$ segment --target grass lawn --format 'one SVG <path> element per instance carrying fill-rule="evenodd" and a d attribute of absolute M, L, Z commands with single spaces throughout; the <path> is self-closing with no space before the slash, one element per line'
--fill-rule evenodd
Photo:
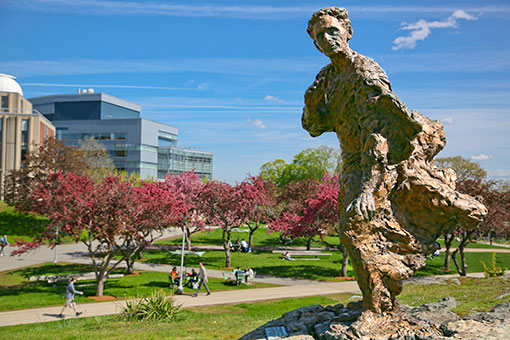
<path fill-rule="evenodd" d="M 279 247 L 286 246 L 290 247 L 299 246 L 306 246 L 307 240 L 303 238 L 292 239 L 288 244 L 283 244 L 279 238 L 280 233 L 267 233 L 267 229 L 261 227 L 255 231 L 253 239 L 254 246 L 275 247 Z M 222 230 L 218 228 L 211 231 L 204 231 L 196 233 L 191 236 L 192 245 L 213 245 L 222 246 Z M 177 237 L 169 239 L 156 241 L 155 244 L 167 244 L 180 245 L 182 241 L 182 237 Z M 505 249 L 504 247 L 492 246 L 488 244 L 484 244 L 471 242 L 467 246 L 467 248 L 501 248 Z M 328 244 L 335 247 L 339 245 L 339 240 L 338 236 L 327 236 L 324 240 Z M 232 242 L 235 242 L 238 238 L 248 240 L 248 233 L 240 232 L 232 232 Z M 327 245 L 319 237 L 315 237 L 311 247 L 323 247 Z M 455 240 L 452 244 L 453 249 L 457 247 L 459 243 Z M 439 238 L 438 243 L 444 248 L 444 241 Z M 244 227 L 240 229 L 248 229 Z"/>
<path fill-rule="evenodd" d="M 266 251 L 256 251 L 249 253 L 231 252 L 231 264 L 234 268 L 238 266 L 244 269 L 249 266 L 258 274 L 315 280 L 334 281 L 339 281 L 334 278 L 340 276 L 341 262 L 341 254 L 338 252 L 331 252 L 333 256 L 321 258 L 320 260 L 300 260 L 297 256 L 295 261 L 284 261 L 281 254 L 276 254 Z M 224 251 L 219 250 L 217 251 L 208 251 L 201 257 L 190 255 L 186 256 L 186 265 L 190 267 L 198 267 L 200 261 L 204 262 L 207 268 L 214 269 L 223 269 L 225 266 L 225 255 Z M 143 255 L 147 262 L 163 264 L 176 264 L 180 263 L 180 255 L 174 255 L 167 251 L 145 251 Z M 353 275 L 352 268 L 349 268 L 349 276 Z"/>
<path fill-rule="evenodd" d="M 284 313 L 300 307 L 315 304 L 321 304 L 325 305 L 338 303 L 338 298 L 345 302 L 349 295 L 328 297 L 310 297 L 294 299 L 275 300 L 249 304 L 245 303 L 235 305 L 202 307 L 184 310 L 179 321 L 173 322 L 122 322 L 117 316 L 99 317 L 80 319 L 72 319 L 50 323 L 12 326 L 1 328 L 2 336 L 9 340 L 35 338 L 39 340 L 70 339 L 134 339 L 210 340 L 215 339 L 221 340 L 237 339 L 246 333 L 267 322 L 272 319 L 280 317 Z"/>
<path fill-rule="evenodd" d="M 303 238 L 299 238 L 291 240 L 286 244 L 281 243 L 279 237 L 280 233 L 267 233 L 267 228 L 260 227 L 255 232 L 253 238 L 253 245 L 258 246 L 270 247 L 295 246 L 306 246 L 307 240 Z M 191 236 L 192 245 L 215 245 L 222 246 L 222 229 L 218 228 L 211 231 L 204 231 L 196 233 Z M 180 245 L 182 241 L 182 237 L 177 237 L 170 239 L 156 241 L 155 244 L 173 244 Z M 235 242 L 239 237 L 239 240 L 244 239 L 248 241 L 249 234 L 244 232 L 232 232 L 231 234 L 232 242 Z M 339 245 L 339 240 L 337 236 L 327 236 L 324 240 L 333 245 Z M 317 236 L 312 243 L 312 247 L 321 247 L 326 245 Z M 241 228 L 248 230 L 246 226 Z"/>
<path fill-rule="evenodd" d="M 339 281 L 335 277 L 340 276 L 341 262 L 341 254 L 337 251 L 331 250 L 332 256 L 315 260 L 306 260 L 284 261 L 281 254 L 274 254 L 268 251 L 255 251 L 251 253 L 247 253 L 231 252 L 231 263 L 232 267 L 240 266 L 242 268 L 249 266 L 259 274 L 275 276 L 315 280 L 332 281 Z M 202 257 L 192 256 L 186 256 L 186 265 L 198 267 L 199 261 L 204 261 L 207 267 L 213 269 L 221 269 L 225 267 L 225 255 L 223 250 L 216 251 L 207 251 Z M 444 252 L 438 257 L 427 261 L 426 266 L 419 270 L 416 274 L 417 276 L 438 275 L 456 273 L 453 261 L 451 263 L 452 272 L 446 272 L 442 271 L 444 259 Z M 145 261 L 150 263 L 167 264 L 175 265 L 180 263 L 180 255 L 176 255 L 172 254 L 167 251 L 146 251 L 144 254 Z M 489 265 L 492 253 L 465 253 L 468 266 L 468 273 L 479 272 L 484 272 L 480 260 Z M 497 253 L 497 265 L 510 267 L 510 253 Z M 351 267 L 349 267 L 348 273 L 349 277 L 354 275 Z"/>
<path fill-rule="evenodd" d="M 0 235 L 7 235 L 9 242 L 12 244 L 15 238 L 21 239 L 22 238 L 30 242 L 34 237 L 43 231 L 48 226 L 48 219 L 41 216 L 37 216 L 16 212 L 13 207 L 7 206 L 4 201 L 0 201 Z"/>
<path fill-rule="evenodd" d="M 29 282 L 28 277 L 34 276 L 88 272 L 93 272 L 92 266 L 77 264 L 52 264 L 47 264 L 8 271 L 0 272 L 0 310 L 11 310 L 63 304 L 66 282 L 59 282 L 56 288 L 44 281 L 34 282 Z M 105 285 L 104 295 L 110 295 L 122 299 L 128 296 L 146 295 L 150 292 L 157 289 L 164 289 L 170 293 L 168 273 L 156 272 L 140 272 L 139 275 L 120 278 L 108 279 Z M 215 291 L 235 289 L 246 289 L 268 287 L 273 285 L 258 283 L 251 285 L 232 286 L 225 284 L 223 279 L 210 278 L 208 284 L 211 291 Z M 91 281 L 77 281 L 76 289 L 84 292 L 84 296 L 76 295 L 77 304 L 82 303 L 95 302 L 85 296 L 95 296 L 95 284 Z M 184 292 L 192 292 L 190 288 L 185 287 Z"/>
<path fill-rule="evenodd" d="M 327 305 L 347 302 L 351 294 L 335 295 L 266 301 L 256 303 L 219 306 L 198 307 L 184 310 L 177 322 L 124 322 L 119 320 L 118 316 L 97 317 L 77 319 L 70 319 L 61 321 L 44 323 L 3 327 L 1 331 L 3 336 L 7 339 L 16 340 L 35 338 L 44 340 L 63 339 L 162 339 L 185 340 L 211 340 L 215 339 L 224 340 L 235 339 L 273 319 L 277 318 L 289 311 L 304 306 L 315 304 Z M 461 279 L 462 285 L 405 285 L 404 290 L 399 299 L 403 303 L 421 304 L 429 302 L 434 302 L 446 296 L 454 296 L 460 305 L 454 311 L 462 315 L 472 310 L 487 311 L 497 304 L 510 301 L 510 296 L 500 299 L 496 298 L 508 290 L 508 279 L 495 278 L 493 279 Z"/>
<path fill-rule="evenodd" d="M 510 277 L 505 278 L 499 277 L 485 279 L 467 278 L 459 278 L 460 284 L 422 285 L 406 284 L 402 293 L 397 300 L 402 303 L 417 306 L 426 303 L 436 302 L 445 297 L 453 297 L 458 301 L 458 306 L 451 311 L 463 316 L 475 311 L 483 312 L 488 311 L 496 305 L 500 303 L 510 302 L 510 295 L 501 298 L 502 295 L 510 291 Z"/>
<path fill-rule="evenodd" d="M 441 255 L 431 260 L 426 260 L 426 266 L 422 268 L 415 274 L 416 276 L 439 275 L 453 273 L 457 273 L 452 259 L 450 266 L 452 272 L 446 272 L 442 271 L 445 254 L 441 252 Z M 480 261 L 485 262 L 486 266 L 490 264 L 492 253 L 488 252 L 484 253 L 465 253 L 468 273 L 483 272 L 483 267 Z M 497 262 L 497 266 L 501 267 L 502 266 L 510 267 L 510 253 L 496 253 Z M 456 255 L 458 260 L 460 266 L 460 256 Z"/>

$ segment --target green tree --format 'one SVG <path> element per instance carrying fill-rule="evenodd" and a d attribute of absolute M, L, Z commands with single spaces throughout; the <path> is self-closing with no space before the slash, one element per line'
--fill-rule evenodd
<path fill-rule="evenodd" d="M 274 182 L 278 187 L 282 187 L 292 182 L 307 179 L 314 179 L 319 180 L 327 173 L 337 173 L 341 163 L 338 151 L 333 148 L 325 146 L 321 146 L 316 148 L 308 148 L 295 155 L 292 163 L 288 164 L 283 159 L 277 159 L 273 161 L 265 163 L 261 166 L 260 176 L 264 179 Z"/>
<path fill-rule="evenodd" d="M 487 173 L 478 163 L 471 161 L 460 156 L 453 157 L 439 158 L 435 160 L 438 166 L 444 168 L 453 168 L 457 174 L 457 183 L 461 183 L 467 180 L 481 180 L 486 177 Z M 454 232 L 452 230 L 448 230 L 443 233 L 446 249 L 443 269 L 447 271 L 450 270 L 451 246 L 455 238 Z"/>
<path fill-rule="evenodd" d="M 283 175 L 284 170 L 289 165 L 282 159 L 275 159 L 277 160 L 270 161 L 263 164 L 260 168 L 260 172 L 259 176 L 265 180 L 272 182 L 278 185 Z"/>
<path fill-rule="evenodd" d="M 96 181 L 100 180 L 106 176 L 111 175 L 115 173 L 115 168 L 112 160 L 109 153 L 106 149 L 104 145 L 100 142 L 91 137 L 86 137 L 82 140 L 78 141 L 80 149 L 83 153 L 84 158 L 87 164 L 87 169 L 86 171 L 89 176 Z"/>
<path fill-rule="evenodd" d="M 435 160 L 438 166 L 444 168 L 452 168 L 456 171 L 457 175 L 457 182 L 461 182 L 469 179 L 474 180 L 482 180 L 486 178 L 487 174 L 486 170 L 481 168 L 480 164 L 471 161 L 460 156 L 456 156 L 454 157 L 438 158 Z"/>

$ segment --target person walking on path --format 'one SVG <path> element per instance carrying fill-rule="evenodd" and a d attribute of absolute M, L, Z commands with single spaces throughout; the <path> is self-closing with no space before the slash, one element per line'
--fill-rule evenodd
<path fill-rule="evenodd" d="M 0 256 L 6 256 L 5 247 L 10 244 L 9 243 L 5 234 L 4 236 L 0 238 L 0 245 L 1 249 L 0 250 Z"/>
<path fill-rule="evenodd" d="M 75 277 L 71 278 L 67 286 L 65 295 L 66 301 L 58 317 L 63 318 L 65 318 L 64 317 L 63 313 L 66 307 L 72 307 L 74 311 L 76 316 L 80 316 L 83 312 L 78 312 L 76 306 L 76 304 L 74 300 L 74 295 L 77 294 L 83 295 L 83 292 L 75 290 L 74 283 L 78 280 L 76 279 L 78 278 Z"/>
<path fill-rule="evenodd" d="M 210 295 L 211 293 L 208 287 L 207 282 L 208 281 L 206 268 L 204 267 L 203 262 L 200 262 L 199 275 L 199 282 L 200 280 L 196 293 L 192 296 L 197 297 L 202 287 L 202 285 L 205 286 L 207 293 L 206 295 Z"/>

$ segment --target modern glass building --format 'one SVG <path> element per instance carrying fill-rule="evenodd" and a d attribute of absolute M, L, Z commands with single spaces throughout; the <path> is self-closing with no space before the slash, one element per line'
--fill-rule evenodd
<path fill-rule="evenodd" d="M 130 173 L 138 173 L 141 178 L 154 178 L 163 179 L 167 173 L 178 174 L 185 171 L 193 170 L 202 177 L 212 178 L 212 153 L 204 151 L 177 147 L 179 129 L 175 127 L 149 120 L 140 117 L 141 106 L 104 93 L 95 93 L 91 90 L 84 90 L 74 95 L 54 95 L 34 98 L 30 98 L 32 105 L 55 125 L 57 139 L 65 140 L 68 145 L 76 145 L 81 140 L 88 136 L 102 142 L 110 153 L 115 166 Z"/>

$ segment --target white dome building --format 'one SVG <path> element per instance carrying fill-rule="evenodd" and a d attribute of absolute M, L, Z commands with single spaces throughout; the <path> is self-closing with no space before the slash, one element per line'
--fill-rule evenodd
<path fill-rule="evenodd" d="M 23 92 L 15 77 L 0 73 L 0 199 L 3 199 L 3 187 L 5 180 L 5 176 L 13 170 L 19 169 L 26 154 L 36 148 L 48 138 L 55 136 L 55 128 L 52 123 L 39 113 L 33 110 L 32 103 L 23 97 Z"/>
<path fill-rule="evenodd" d="M 9 75 L 0 73 L 0 92 L 12 93 L 16 93 L 22 96 L 23 96 L 23 92 L 21 87 L 15 79 L 16 79 L 16 77 Z"/>

